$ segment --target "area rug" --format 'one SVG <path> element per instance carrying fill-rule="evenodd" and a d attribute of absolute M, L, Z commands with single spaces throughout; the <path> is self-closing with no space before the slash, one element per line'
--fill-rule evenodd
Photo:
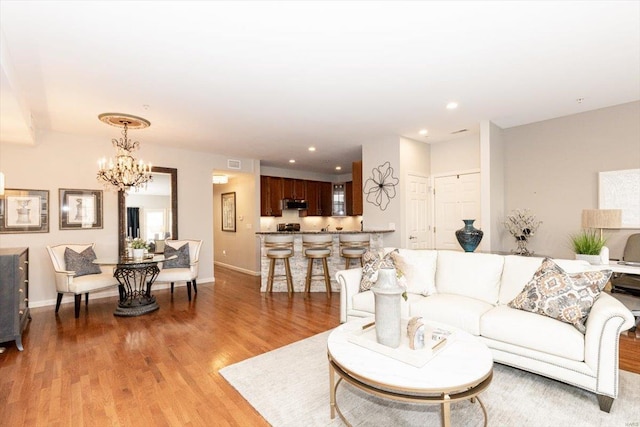
<path fill-rule="evenodd" d="M 329 331 L 224 368 L 219 372 L 272 426 L 340 426 L 344 425 L 337 415 L 335 419 L 330 419 L 328 363 L 325 350 Z M 640 426 L 640 375 L 620 370 L 619 396 L 614 402 L 610 414 L 600 411 L 594 394 L 569 385 L 496 363 L 492 385 L 479 396 L 487 409 L 489 426 L 533 426 L 537 427 L 580 426 L 621 427 Z M 342 381 L 338 389 L 336 398 L 341 411 L 353 426 L 440 426 L 440 405 L 421 405 L 400 403 L 368 395 Z M 466 401 L 452 404 L 451 421 L 453 426 L 482 426 L 484 421 L 480 405 Z"/>

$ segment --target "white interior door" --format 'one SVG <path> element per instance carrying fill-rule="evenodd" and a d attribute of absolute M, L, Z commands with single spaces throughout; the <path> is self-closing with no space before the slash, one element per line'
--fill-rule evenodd
<path fill-rule="evenodd" d="M 438 177 L 434 179 L 435 233 L 435 249 L 462 250 L 455 236 L 455 231 L 459 229 L 464 225 L 461 219 L 475 219 L 474 227 L 481 228 L 480 209 L 480 173 L 471 173 L 450 176 Z"/>
<path fill-rule="evenodd" d="M 430 199 L 430 194 L 429 179 L 426 177 L 408 174 L 407 188 L 408 192 L 407 203 L 407 227 L 406 232 L 407 240 L 405 243 L 405 248 L 418 249 L 424 249 L 432 247 L 430 228 L 431 221 L 429 205 Z"/>

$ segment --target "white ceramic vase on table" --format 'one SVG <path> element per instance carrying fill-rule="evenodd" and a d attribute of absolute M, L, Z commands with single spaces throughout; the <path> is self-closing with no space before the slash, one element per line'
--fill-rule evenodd
<path fill-rule="evenodd" d="M 144 256 L 144 250 L 143 248 L 139 249 L 135 249 L 134 247 L 133 252 L 133 259 L 136 260 L 142 260 Z"/>
<path fill-rule="evenodd" d="M 400 345 L 401 337 L 401 300 L 404 289 L 397 284 L 396 268 L 380 268 L 378 271 L 378 277 L 375 285 L 371 289 L 375 297 L 375 320 L 376 336 L 378 343 L 382 344 L 389 347 L 396 348 Z"/>

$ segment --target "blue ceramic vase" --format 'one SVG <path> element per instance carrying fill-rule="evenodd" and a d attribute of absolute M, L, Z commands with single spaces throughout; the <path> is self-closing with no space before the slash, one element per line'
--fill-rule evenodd
<path fill-rule="evenodd" d="M 475 228 L 473 225 L 475 219 L 463 219 L 465 226 L 455 232 L 456 237 L 459 243 L 465 252 L 473 252 L 477 247 L 481 241 L 483 236 L 483 231 Z"/>

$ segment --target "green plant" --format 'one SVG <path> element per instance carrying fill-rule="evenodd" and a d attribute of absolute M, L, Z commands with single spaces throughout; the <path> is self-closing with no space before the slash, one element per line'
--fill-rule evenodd
<path fill-rule="evenodd" d="M 148 249 L 148 246 L 146 242 L 140 238 L 135 238 L 137 239 L 133 239 L 131 243 L 131 247 L 134 249 Z"/>
<path fill-rule="evenodd" d="M 601 250 L 606 243 L 606 239 L 600 237 L 595 230 L 584 230 L 581 232 L 571 236 L 571 241 L 573 249 L 576 254 L 593 255 L 599 255 Z"/>

